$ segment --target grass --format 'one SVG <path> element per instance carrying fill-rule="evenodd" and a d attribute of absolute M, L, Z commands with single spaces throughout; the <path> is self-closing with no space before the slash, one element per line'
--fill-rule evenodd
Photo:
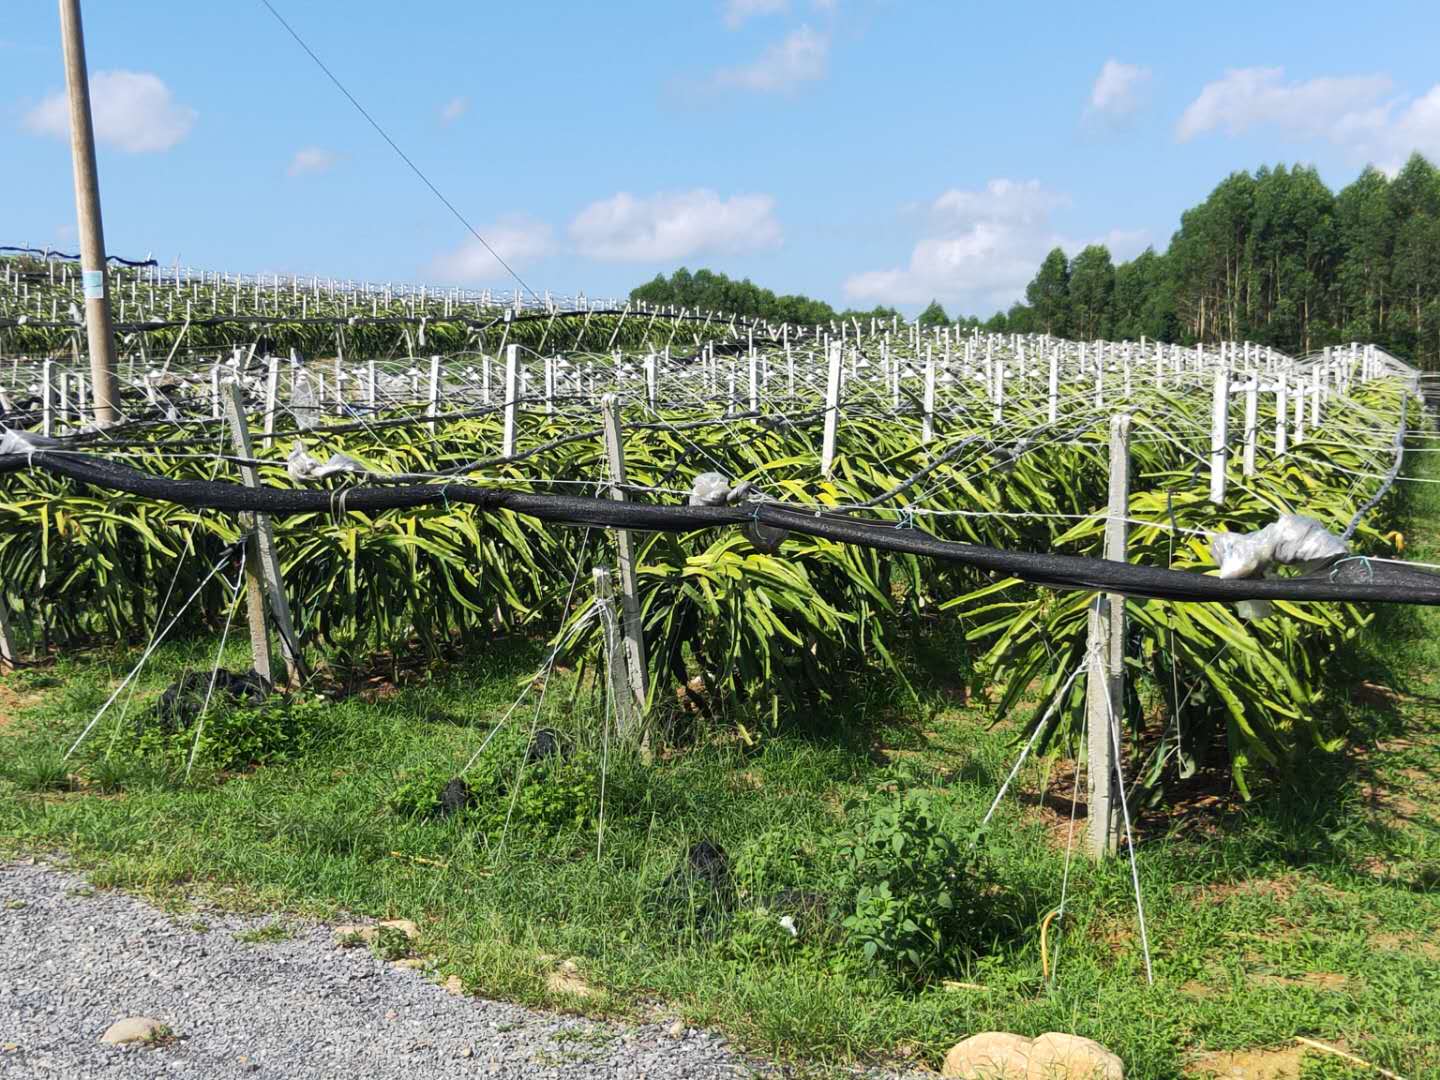
<path fill-rule="evenodd" d="M 811 716 L 750 745 L 717 729 L 664 749 L 650 765 L 596 740 L 597 722 L 567 674 L 556 675 L 540 710 L 518 709 L 513 726 L 554 728 L 578 755 L 608 755 L 602 835 L 596 805 L 513 803 L 501 817 L 429 816 L 396 810 L 396 791 L 452 776 L 482 743 L 541 661 L 543 646 L 522 639 L 481 643 L 452 665 L 305 712 L 317 733 L 301 750 L 257 768 L 198 768 L 187 782 L 171 761 L 130 751 L 141 705 L 184 671 L 209 664 L 214 641 L 165 645 L 140 678 L 134 704 L 98 725 L 82 753 L 61 764 L 55 748 L 69 745 L 135 658 L 133 650 L 100 651 L 8 677 L 15 712 L 0 734 L 0 850 L 67 849 L 99 885 L 270 912 L 409 918 L 421 926 L 417 952 L 476 992 L 537 1004 L 560 1005 L 546 981 L 569 958 L 599 994 L 562 1005 L 594 1014 L 648 1016 L 657 1000 L 692 1024 L 722 1027 L 749 1049 L 825 1069 L 854 1060 L 938 1064 L 948 1046 L 977 1030 L 1074 1031 L 1113 1048 L 1136 1080 L 1206 1075 L 1227 1051 L 1290 1053 L 1307 1080 L 1371 1075 L 1333 1056 L 1296 1049 L 1296 1035 L 1330 1043 L 1409 1078 L 1440 1076 L 1440 727 L 1440 611 L 1384 610 L 1334 678 L 1352 687 L 1355 744 L 1349 753 L 1313 758 L 1302 786 L 1270 781 L 1246 804 L 1222 780 L 1188 791 L 1180 807 L 1144 816 L 1138 862 L 1156 981 L 1146 986 L 1128 863 L 1071 865 L 1065 922 L 1049 932 L 1055 978 L 1042 977 L 1040 922 L 1060 901 L 1070 796 L 1064 763 L 1038 762 L 1025 769 L 986 839 L 984 908 L 972 927 L 976 952 L 925 983 L 901 982 L 859 964 L 838 926 L 840 912 L 806 923 L 793 946 L 762 931 L 771 924 L 744 890 L 730 915 L 693 888 L 676 898 L 689 846 L 704 837 L 726 849 L 733 865 L 823 894 L 840 888 L 831 843 L 852 831 L 857 801 L 899 790 L 929 793 L 942 829 L 964 844 L 1016 754 L 1012 729 L 990 727 L 985 703 L 962 704 L 933 680 L 918 706 L 875 688 L 842 714 Z M 1439 561 L 1440 492 L 1424 484 L 1411 503 L 1410 555 Z M 522 744 L 499 740 L 502 769 L 518 769 Z M 286 932 L 275 922 L 246 940 L 275 940 Z M 225 660 L 243 669 L 247 650 L 234 644 Z"/>
<path fill-rule="evenodd" d="M 295 934 L 295 930 L 281 922 L 275 921 L 262 926 L 241 931 L 234 934 L 235 940 L 243 944 L 270 944 L 291 939 Z"/>

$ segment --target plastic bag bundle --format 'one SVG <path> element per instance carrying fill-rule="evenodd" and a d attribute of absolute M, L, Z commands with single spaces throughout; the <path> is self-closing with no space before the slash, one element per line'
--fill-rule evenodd
<path fill-rule="evenodd" d="M 695 479 L 689 498 L 689 506 L 708 506 L 735 505 L 747 498 L 751 493 L 753 485 L 748 481 L 742 482 L 732 488 L 728 479 L 724 474 L 717 472 L 707 472 L 699 474 Z"/>
<path fill-rule="evenodd" d="M 1347 544 L 1329 532 L 1315 519 L 1301 515 L 1284 515 L 1269 527 L 1274 538 L 1273 562 L 1285 565 L 1299 565 L 1304 573 L 1317 569 L 1326 562 L 1349 553 Z"/>
<path fill-rule="evenodd" d="M 362 477 L 368 477 L 371 471 L 360 462 L 351 456 L 336 452 L 324 463 L 308 454 L 302 443 L 297 441 L 287 458 L 286 464 L 287 472 L 291 478 L 297 482 L 320 479 L 337 474 L 350 474 Z"/>
<path fill-rule="evenodd" d="M 1210 553 L 1220 568 L 1221 579 L 1241 579 L 1267 575 L 1276 565 L 1294 565 L 1306 572 L 1316 569 L 1333 559 L 1348 553 L 1347 545 L 1331 533 L 1317 520 L 1308 516 L 1287 514 L 1261 529 L 1248 534 L 1218 533 L 1210 543 Z M 1262 599 L 1237 602 L 1237 611 L 1245 618 L 1253 620 L 1266 617 L 1274 612 L 1273 604 Z"/>
<path fill-rule="evenodd" d="M 705 472 L 696 477 L 689 499 L 690 506 L 710 506 L 735 505 L 751 497 L 753 493 L 753 484 L 749 481 L 742 482 L 731 488 L 727 477 L 717 472 Z M 787 530 L 763 524 L 755 520 L 744 523 L 743 532 L 757 550 L 769 554 L 777 553 L 790 534 Z"/>
<path fill-rule="evenodd" d="M 304 431 L 312 429 L 318 424 L 320 408 L 317 390 L 307 371 L 300 370 L 295 375 L 292 387 L 291 400 L 291 409 L 295 416 L 297 426 Z"/>
<path fill-rule="evenodd" d="M 0 428 L 0 456 L 14 454 L 27 454 L 50 448 L 58 448 L 64 445 L 62 440 L 51 438 L 28 432 L 18 431 L 7 428 Z"/>
<path fill-rule="evenodd" d="M 726 476 L 717 472 L 707 472 L 696 475 L 689 498 L 689 506 L 713 506 L 724 505 L 729 491 L 729 482 Z"/>
<path fill-rule="evenodd" d="M 1286 514 L 1256 532 L 1245 534 L 1221 533 L 1216 535 L 1210 545 L 1211 554 L 1220 567 L 1220 577 L 1224 579 L 1240 579 L 1262 574 L 1278 565 L 1298 565 L 1308 571 L 1329 560 L 1347 553 L 1347 545 L 1327 531 L 1319 521 L 1307 516 Z"/>

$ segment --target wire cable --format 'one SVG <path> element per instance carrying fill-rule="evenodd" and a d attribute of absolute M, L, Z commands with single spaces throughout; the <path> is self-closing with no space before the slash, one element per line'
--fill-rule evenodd
<path fill-rule="evenodd" d="M 483 237 L 476 229 L 430 180 L 350 92 L 268 0 L 258 0 L 266 8 L 384 140 L 462 225 L 469 231 L 515 280 L 518 284 L 538 300 L 539 296 Z"/>

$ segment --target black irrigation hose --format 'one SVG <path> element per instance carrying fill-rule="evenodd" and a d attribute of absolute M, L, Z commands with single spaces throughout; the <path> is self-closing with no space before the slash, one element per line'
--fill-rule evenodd
<path fill-rule="evenodd" d="M 648 506 L 592 497 L 536 495 L 457 483 L 396 486 L 359 486 L 321 491 L 265 487 L 251 488 L 233 483 L 163 478 L 101 459 L 70 453 L 51 453 L 44 451 L 0 457 L 0 474 L 23 470 L 28 462 L 47 471 L 80 482 L 199 509 L 210 509 L 233 513 L 258 512 L 276 516 L 312 513 L 366 512 L 454 503 L 472 505 L 483 511 L 507 509 L 546 521 L 611 528 L 627 527 L 651 531 L 689 531 L 745 521 L 750 513 L 732 508 Z"/>
<path fill-rule="evenodd" d="M 283 515 L 383 510 L 452 503 L 472 505 L 484 512 L 506 510 L 558 524 L 680 533 L 753 521 L 774 528 L 875 549 L 931 557 L 1050 587 L 1118 592 L 1129 596 L 1200 602 L 1232 602 L 1248 599 L 1373 602 L 1440 605 L 1440 577 L 1416 569 L 1357 558 L 1341 560 L 1320 574 L 1284 579 L 1223 580 L 1217 577 L 1079 556 L 1005 551 L 991 547 L 939 540 L 917 529 L 854 521 L 834 513 L 798 511 L 767 501 L 734 507 L 655 506 L 595 497 L 523 493 L 459 484 L 388 487 L 362 486 L 324 491 L 249 487 L 223 482 L 167 479 L 97 458 L 41 451 L 0 457 L 0 474 L 36 467 L 83 483 L 200 509 Z"/>
<path fill-rule="evenodd" d="M 1393 486 L 1402 467 L 1407 431 L 1407 410 L 1409 394 L 1401 394 L 1402 411 L 1394 443 L 1395 457 L 1393 464 L 1380 487 L 1372 497 L 1357 510 L 1339 538 L 1347 542 L 1354 533 L 1363 517 L 1380 502 Z"/>
<path fill-rule="evenodd" d="M 36 249 L 27 247 L 5 246 L 0 246 L 0 252 L 10 252 L 43 256 L 47 261 L 51 258 L 67 261 L 81 261 L 82 255 L 70 255 L 46 249 Z M 114 255 L 109 255 L 106 262 L 116 262 L 128 267 L 141 268 L 159 265 L 155 258 L 141 261 L 130 260 Z"/>
<path fill-rule="evenodd" d="M 1217 577 L 1079 556 L 1006 551 L 985 546 L 938 540 L 923 531 L 783 509 L 775 504 L 762 504 L 757 520 L 769 526 L 883 550 L 938 558 L 1052 587 L 1110 591 L 1130 596 L 1194 602 L 1232 602 L 1245 599 L 1377 602 L 1440 605 L 1440 576 L 1407 567 L 1373 563 L 1363 559 L 1343 561 L 1333 570 L 1295 578 L 1226 580 Z"/>

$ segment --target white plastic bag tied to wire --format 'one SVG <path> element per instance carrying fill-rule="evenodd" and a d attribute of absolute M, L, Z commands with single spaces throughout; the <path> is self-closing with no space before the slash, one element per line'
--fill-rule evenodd
<path fill-rule="evenodd" d="M 28 457 L 37 451 L 63 447 L 63 440 L 6 428 L 0 428 L 0 456 L 22 454 Z"/>
<path fill-rule="evenodd" d="M 728 478 L 724 474 L 711 471 L 696 475 L 689 498 L 689 506 L 714 506 L 735 505 L 757 499 L 752 481 L 743 481 L 732 487 Z M 767 554 L 775 554 L 790 534 L 786 530 L 763 524 L 757 520 L 753 519 L 744 525 L 743 530 L 746 536 L 757 549 Z"/>
<path fill-rule="evenodd" d="M 1287 514 L 1261 529 L 1251 533 L 1219 533 L 1210 542 L 1210 553 L 1220 568 L 1219 578 L 1231 580 L 1273 576 L 1270 572 L 1278 565 L 1298 566 L 1302 572 L 1311 572 L 1348 553 L 1347 543 L 1332 534 L 1316 519 L 1302 515 Z M 1237 612 L 1247 620 L 1262 619 L 1274 613 L 1274 604 L 1265 600 L 1243 600 L 1236 603 Z"/>
<path fill-rule="evenodd" d="M 293 380 L 290 407 L 298 427 L 303 430 L 311 430 L 317 426 L 320 404 L 317 391 L 308 373 L 302 370 L 297 372 Z"/>
<path fill-rule="evenodd" d="M 689 506 L 711 506 L 736 505 L 750 497 L 754 485 L 749 481 L 743 481 L 732 488 L 728 477 L 721 473 L 712 471 L 699 474 L 695 478 L 689 498 Z"/>
<path fill-rule="evenodd" d="M 371 477 L 371 470 L 351 456 L 336 452 L 323 463 L 309 454 L 298 440 L 286 460 L 287 473 L 294 481 L 318 480 L 335 474 L 348 474 L 363 478 Z"/>

